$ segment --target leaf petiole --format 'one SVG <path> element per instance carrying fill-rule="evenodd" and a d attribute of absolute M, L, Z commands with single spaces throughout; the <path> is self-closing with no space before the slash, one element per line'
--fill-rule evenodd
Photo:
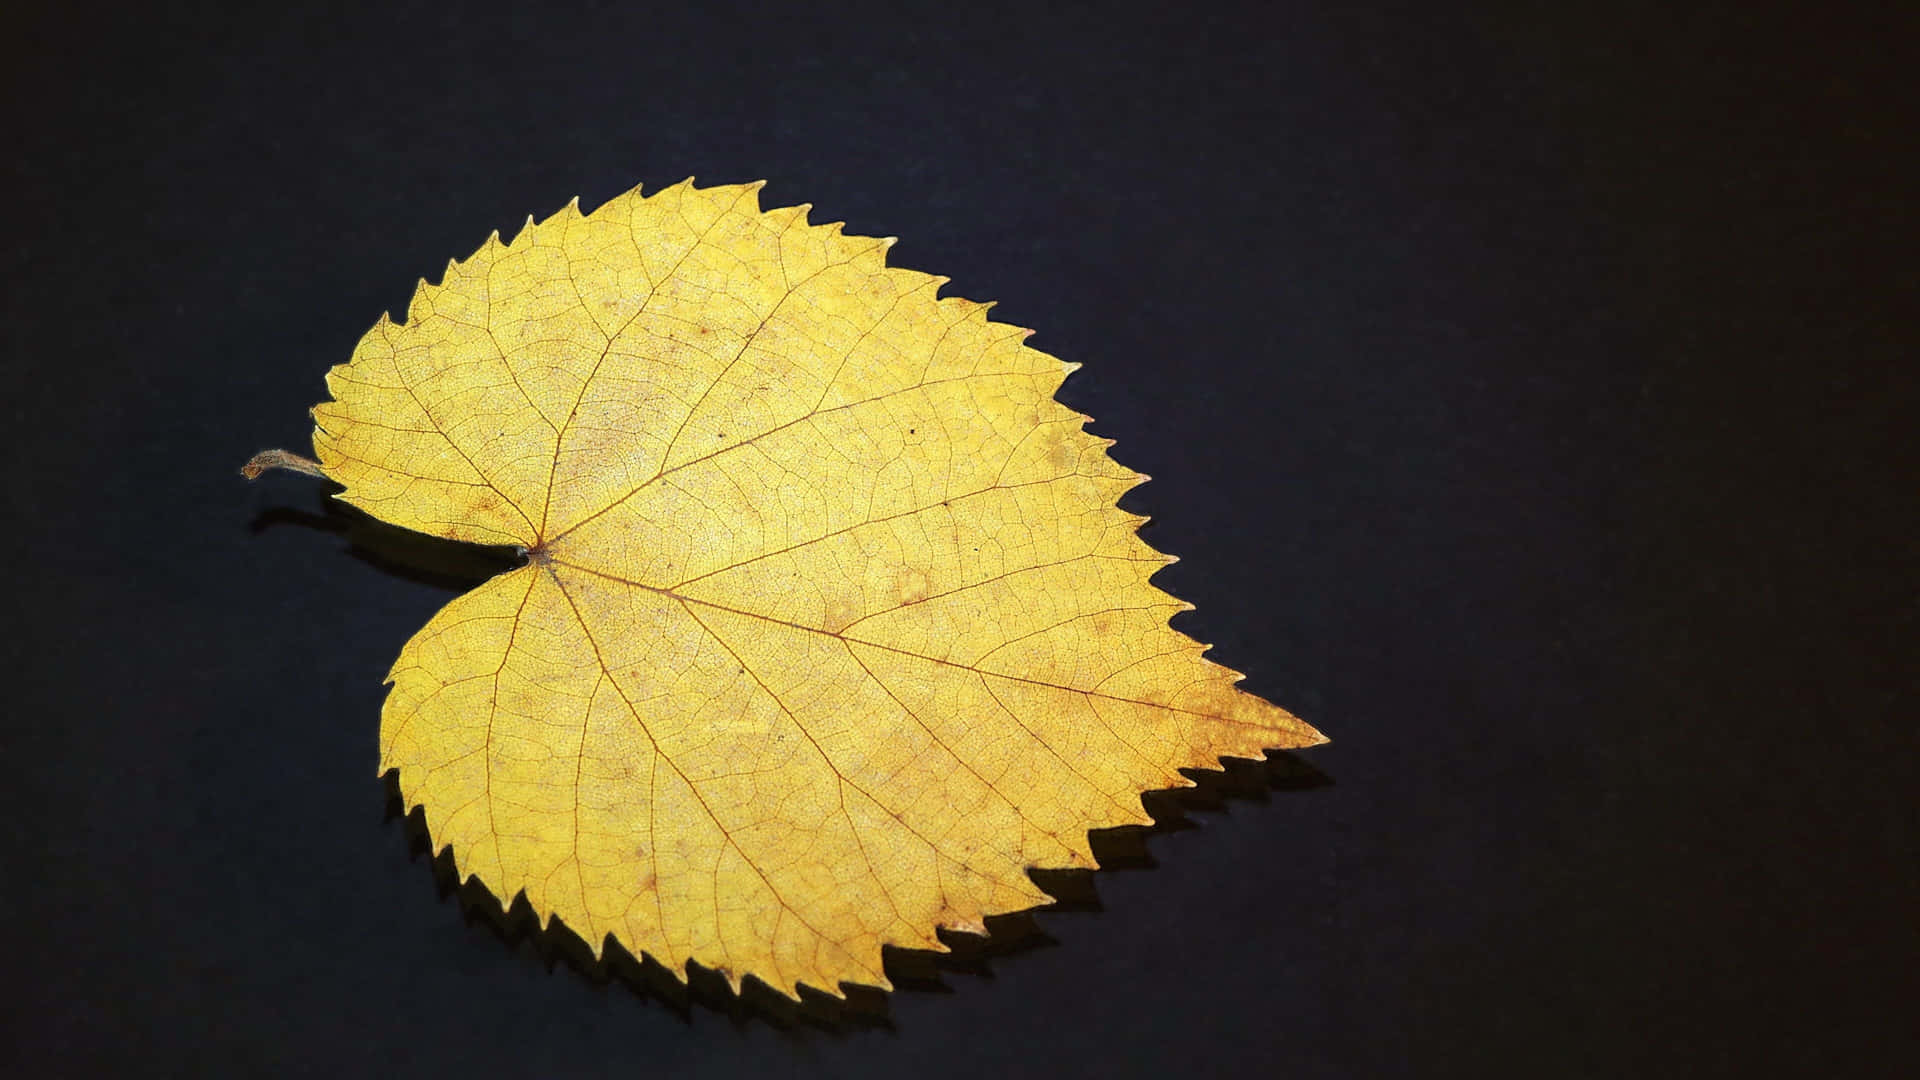
<path fill-rule="evenodd" d="M 319 463 L 311 459 L 285 450 L 274 449 L 259 452 L 241 467 L 240 474 L 250 480 L 257 479 L 263 472 L 275 468 L 287 469 L 324 479 L 328 478 Z"/>

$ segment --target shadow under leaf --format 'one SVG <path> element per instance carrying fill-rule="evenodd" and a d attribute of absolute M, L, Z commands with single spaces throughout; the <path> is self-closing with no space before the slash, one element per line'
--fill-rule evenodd
<path fill-rule="evenodd" d="M 315 492 L 316 508 L 303 510 L 285 506 L 263 509 L 248 525 L 255 535 L 282 526 L 300 526 L 347 539 L 349 555 L 387 574 L 412 582 L 456 592 L 465 592 L 491 578 L 524 564 L 525 555 L 512 546 L 483 546 L 434 537 L 385 523 L 350 505 L 333 498 L 326 492 Z"/>
<path fill-rule="evenodd" d="M 889 993 L 874 988 L 846 985 L 841 998 L 803 986 L 796 1002 L 749 975 L 736 995 L 722 974 L 692 963 L 684 980 L 649 956 L 637 958 L 611 938 L 599 958 L 576 932 L 557 919 L 544 928 L 522 892 L 505 908 L 491 890 L 471 878 L 460 882 L 449 847 L 433 853 L 423 808 L 403 806 L 396 769 L 384 775 L 387 820 L 404 822 L 411 858 L 429 860 L 440 899 L 455 902 L 468 924 L 483 926 L 512 951 L 526 943 L 549 972 L 562 963 L 596 986 L 621 985 L 642 998 L 660 1004 L 690 1023 L 695 1005 L 742 1025 L 757 1020 L 783 1031 L 815 1030 L 835 1037 L 866 1029 L 895 1030 Z M 953 994 L 948 976 L 993 977 L 995 962 L 1059 944 L 1043 927 L 1036 915 L 1103 911 L 1095 883 L 1096 874 L 1157 867 L 1147 845 L 1151 837 L 1196 828 L 1188 813 L 1224 812 L 1232 800 L 1269 801 L 1273 794 L 1310 791 L 1333 784 L 1331 777 L 1294 754 L 1276 751 L 1263 760 L 1226 759 L 1224 770 L 1185 770 L 1195 787 L 1144 793 L 1142 802 L 1155 820 L 1151 826 L 1127 826 L 1090 832 L 1090 844 L 1101 870 L 1031 868 L 1028 876 L 1055 901 L 1048 906 L 986 918 L 986 936 L 941 929 L 936 933 L 948 952 L 885 947 L 882 967 L 897 992 Z"/>

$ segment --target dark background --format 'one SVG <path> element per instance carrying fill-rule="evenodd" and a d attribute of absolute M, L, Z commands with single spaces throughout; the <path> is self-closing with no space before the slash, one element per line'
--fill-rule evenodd
<path fill-rule="evenodd" d="M 732 1075 L 1871 1076 L 1913 1067 L 1920 953 L 1914 714 L 1915 263 L 1912 27 L 1826 3 L 1793 11 L 1347 4 L 1281 5 L 1256 15 L 897 5 L 856 15 L 669 5 L 525 5 L 501 15 L 410 2 L 326 15 L 37 5 L 9 16 L 5 58 L 4 517 L 10 543 L 0 909 L 8 995 L 0 1060 L 13 1073 L 727 1076 Z M 579 970 L 564 947 L 448 887 L 374 773 L 381 679 L 406 637 L 492 565 L 472 553 L 397 536 L 328 506 L 323 485 L 283 473 L 249 487 L 234 469 L 261 447 L 304 448 L 323 375 L 376 319 L 497 227 L 692 174 L 709 183 L 768 178 L 767 206 L 807 201 L 854 233 L 901 236 L 895 263 L 940 274 L 1083 369 L 1062 391 L 1151 483 L 1129 497 L 1155 544 L 1184 558 L 1157 581 L 1199 607 L 1178 624 L 1334 743 L 1154 805 L 1172 824 L 1115 849 L 1126 869 L 1058 883 L 1071 909 L 1015 920 L 944 966 L 906 959 L 901 992 L 798 1008 L 665 988 L 644 969 Z"/>

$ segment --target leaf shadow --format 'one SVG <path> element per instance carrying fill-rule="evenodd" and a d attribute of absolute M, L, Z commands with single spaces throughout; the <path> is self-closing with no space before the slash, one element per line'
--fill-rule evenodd
<path fill-rule="evenodd" d="M 481 546 L 429 536 L 382 522 L 355 507 L 330 497 L 330 492 L 316 492 L 316 509 L 300 509 L 282 505 L 263 509 L 249 522 L 249 531 L 255 534 L 286 526 L 304 527 L 346 539 L 350 556 L 382 572 L 412 582 L 460 593 L 524 563 L 526 557 L 516 548 L 509 546 Z"/>
<path fill-rule="evenodd" d="M 862 1030 L 896 1031 L 889 992 L 867 987 L 843 986 L 844 999 L 804 986 L 796 1002 L 749 976 L 736 994 L 721 973 L 692 963 L 684 979 L 649 956 L 637 958 L 612 940 L 597 959 L 586 941 L 560 921 L 544 927 L 522 892 L 505 906 L 485 885 L 459 880 L 449 847 L 433 851 L 423 809 L 403 805 L 395 770 L 384 775 L 386 821 L 402 824 L 411 859 L 428 862 L 441 901 L 455 903 L 466 923 L 483 927 L 514 952 L 524 945 L 549 973 L 564 964 L 597 988 L 618 985 L 692 1023 L 695 1008 L 725 1017 L 739 1028 L 758 1021 L 793 1036 L 813 1032 L 840 1038 Z M 1089 841 L 1100 870 L 1032 869 L 1028 876 L 1055 901 L 1047 906 L 985 919 L 986 935 L 938 930 L 945 952 L 885 947 L 882 967 L 898 993 L 953 994 L 957 977 L 994 978 L 997 963 L 1058 944 L 1036 916 L 1103 911 L 1096 884 L 1098 874 L 1154 869 L 1159 864 L 1148 847 L 1152 838 L 1199 827 L 1191 815 L 1224 812 L 1236 801 L 1269 802 L 1275 794 L 1313 791 L 1334 784 L 1332 777 L 1294 753 L 1274 751 L 1261 760 L 1225 759 L 1220 770 L 1182 769 L 1193 787 L 1144 792 L 1141 799 L 1154 824 L 1093 831 Z M 430 537 L 388 525 L 319 491 L 317 509 L 270 506 L 249 523 L 254 533 L 287 526 L 303 527 L 346 538 L 349 554 L 386 575 L 451 591 L 464 591 L 523 563 L 524 555 L 513 547 L 483 547 Z"/>
<path fill-rule="evenodd" d="M 804 985 L 795 1001 L 749 976 L 736 994 L 721 973 L 693 963 L 683 979 L 650 956 L 636 957 L 611 939 L 597 959 L 585 939 L 560 920 L 544 927 L 522 892 L 505 907 L 490 889 L 471 878 L 460 881 L 449 846 L 434 853 L 423 808 L 405 808 L 395 769 L 384 775 L 387 820 L 403 824 L 410 858 L 429 862 L 440 901 L 455 903 L 467 925 L 485 928 L 512 952 L 527 946 L 535 961 L 550 973 L 563 964 L 598 988 L 618 985 L 691 1023 L 696 1006 L 742 1027 L 757 1021 L 788 1034 L 815 1032 L 839 1038 L 864 1030 L 897 1031 L 889 993 L 871 987 L 845 986 L 843 999 Z M 1059 945 L 1036 916 L 1103 911 L 1096 884 L 1096 874 L 1154 869 L 1158 864 L 1147 844 L 1153 837 L 1198 828 L 1190 814 L 1225 812 L 1233 801 L 1269 802 L 1274 794 L 1310 791 L 1333 785 L 1333 778 L 1295 754 L 1273 751 L 1263 760 L 1226 759 L 1222 770 L 1183 770 L 1195 787 L 1145 792 L 1141 798 L 1154 824 L 1093 831 L 1089 840 L 1100 870 L 1030 869 L 1029 877 L 1055 900 L 1051 905 L 985 919 L 986 936 L 941 929 L 936 933 L 949 952 L 885 947 L 882 967 L 897 993 L 953 994 L 955 977 L 995 978 L 995 964 L 1022 954 Z"/>

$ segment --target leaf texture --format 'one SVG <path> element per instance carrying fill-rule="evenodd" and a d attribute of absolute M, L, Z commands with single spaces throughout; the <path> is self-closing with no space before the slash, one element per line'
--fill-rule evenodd
<path fill-rule="evenodd" d="M 609 936 L 677 971 L 690 961 L 791 994 L 803 983 L 836 994 L 843 982 L 884 987 L 882 945 L 940 950 L 936 926 L 981 932 L 983 917 L 1048 903 L 1027 869 L 1093 866 L 1087 830 L 1148 821 L 1138 794 L 1191 783 L 1177 771 L 1325 740 L 1291 714 L 1247 693 L 1166 620 L 1187 607 L 1148 582 L 1171 558 L 1147 547 L 1115 499 L 1146 478 L 1117 464 L 1053 393 L 1073 366 L 1024 345 L 1029 331 L 989 322 L 986 305 L 937 295 L 945 279 L 885 265 L 890 242 L 806 222 L 807 206 L 760 211 L 757 184 L 696 189 L 690 180 L 643 199 L 637 189 L 584 216 L 574 203 L 503 244 L 497 236 L 416 293 L 403 324 L 383 317 L 328 380 L 332 400 L 314 409 L 318 460 L 345 500 L 393 524 L 452 539 L 525 548 L 528 562 L 452 602 L 403 648 L 382 717 L 381 758 L 461 872 L 579 933 L 598 953 Z"/>

